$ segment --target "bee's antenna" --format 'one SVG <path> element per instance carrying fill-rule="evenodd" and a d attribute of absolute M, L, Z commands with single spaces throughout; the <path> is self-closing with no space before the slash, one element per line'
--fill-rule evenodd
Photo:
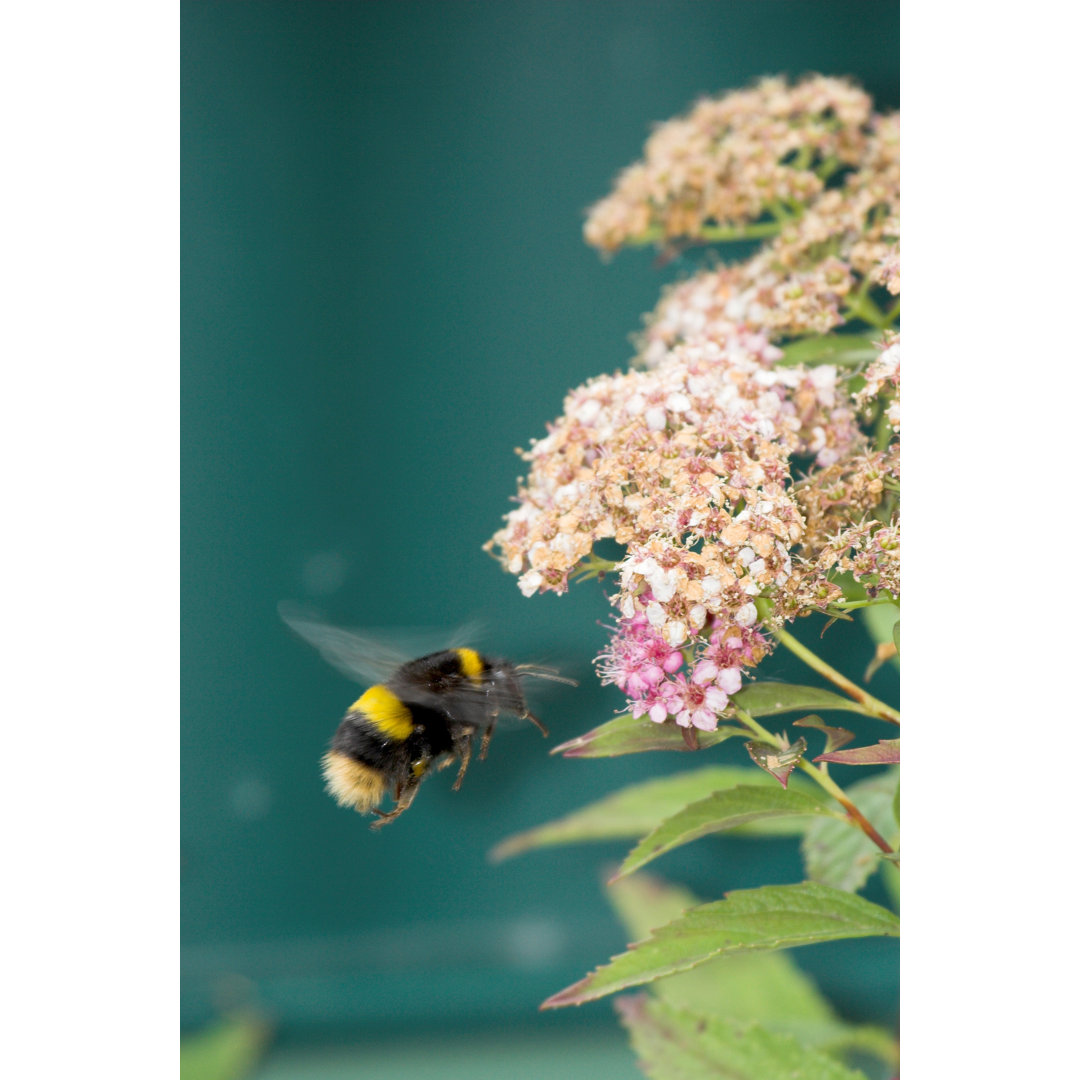
<path fill-rule="evenodd" d="M 579 686 L 578 682 L 571 678 L 559 674 L 557 670 L 552 668 L 534 664 L 517 665 L 515 669 L 518 674 L 552 681 L 575 687 Z"/>

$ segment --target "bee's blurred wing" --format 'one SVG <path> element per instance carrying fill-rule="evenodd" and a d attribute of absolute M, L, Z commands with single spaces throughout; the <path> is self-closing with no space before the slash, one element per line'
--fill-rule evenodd
<path fill-rule="evenodd" d="M 409 658 L 379 639 L 328 624 L 309 612 L 284 602 L 279 606 L 279 613 L 286 624 L 298 635 L 317 649 L 325 660 L 345 676 L 362 683 L 380 683 Z"/>
<path fill-rule="evenodd" d="M 469 636 L 479 634 L 479 624 L 472 623 L 453 632 L 401 628 L 350 630 L 329 624 L 310 611 L 288 602 L 279 603 L 279 613 L 286 624 L 302 638 L 317 649 L 324 659 L 345 676 L 357 682 L 370 684 L 384 681 L 406 662 L 439 651 L 473 644 Z"/>

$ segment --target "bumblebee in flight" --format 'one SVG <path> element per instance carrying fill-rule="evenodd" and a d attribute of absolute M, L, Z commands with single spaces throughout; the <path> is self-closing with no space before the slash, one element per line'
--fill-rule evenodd
<path fill-rule="evenodd" d="M 282 605 L 281 614 L 287 624 L 347 676 L 371 682 L 379 670 L 392 672 L 365 691 L 347 710 L 321 763 L 328 792 L 342 805 L 379 816 L 371 828 L 386 826 L 409 807 L 427 773 L 461 761 L 453 788 L 459 790 L 471 759 L 474 736 L 481 734 L 479 758 L 484 760 L 497 720 L 502 713 L 530 721 L 546 736 L 548 731 L 528 707 L 521 686 L 522 677 L 532 676 L 577 685 L 548 668 L 516 664 L 483 655 L 472 648 L 449 648 L 403 663 L 391 658 L 388 650 L 357 634 L 321 622 Z M 388 813 L 377 808 L 391 789 L 396 805 Z"/>

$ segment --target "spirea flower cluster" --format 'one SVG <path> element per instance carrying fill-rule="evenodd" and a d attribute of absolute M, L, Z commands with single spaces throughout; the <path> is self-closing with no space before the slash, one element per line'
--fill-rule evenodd
<path fill-rule="evenodd" d="M 687 116 L 660 126 L 647 143 L 645 160 L 622 174 L 613 194 L 594 208 L 585 227 L 586 239 L 605 251 L 650 240 L 710 243 L 725 228 L 771 238 L 748 262 L 705 269 L 667 290 L 647 322 L 631 369 L 595 377 L 566 396 L 563 413 L 523 455 L 531 467 L 503 528 L 488 543 L 527 595 L 565 591 L 575 570 L 604 567 L 616 583 L 613 639 L 598 659 L 600 677 L 624 691 L 634 715 L 711 731 L 750 670 L 772 649 L 769 627 L 812 611 L 838 611 L 848 590 L 899 597 L 899 334 L 895 330 L 899 288 L 899 120 L 873 114 L 866 94 L 844 81 L 814 77 L 791 87 L 779 80 L 697 105 Z M 593 554 L 603 539 L 622 545 L 623 555 L 610 568 Z"/>

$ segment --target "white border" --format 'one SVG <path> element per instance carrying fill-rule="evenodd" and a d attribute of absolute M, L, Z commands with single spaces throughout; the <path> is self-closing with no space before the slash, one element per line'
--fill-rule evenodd
<path fill-rule="evenodd" d="M 1076 62 L 1067 23 L 1048 4 L 1016 8 L 910 3 L 902 14 L 903 191 L 905 577 L 902 698 L 907 727 L 903 765 L 904 933 L 902 948 L 902 1042 L 904 1071 L 909 1077 L 1001 1077 L 1061 1075 L 1069 1071 L 1076 948 L 1072 846 L 1076 692 L 1072 688 L 1074 521 L 1077 349 L 1069 334 L 1077 309 L 1075 164 Z"/>
<path fill-rule="evenodd" d="M 172 3 L 7 5 L 0 31 L 0 74 L 4 115 L 3 370 L 4 549 L 6 646 L 3 775 L 6 1027 L 5 1057 L 14 1076 L 73 1076 L 99 1070 L 115 1076 L 163 1075 L 161 1060 L 175 1061 L 178 966 L 178 699 L 179 11 Z"/>

